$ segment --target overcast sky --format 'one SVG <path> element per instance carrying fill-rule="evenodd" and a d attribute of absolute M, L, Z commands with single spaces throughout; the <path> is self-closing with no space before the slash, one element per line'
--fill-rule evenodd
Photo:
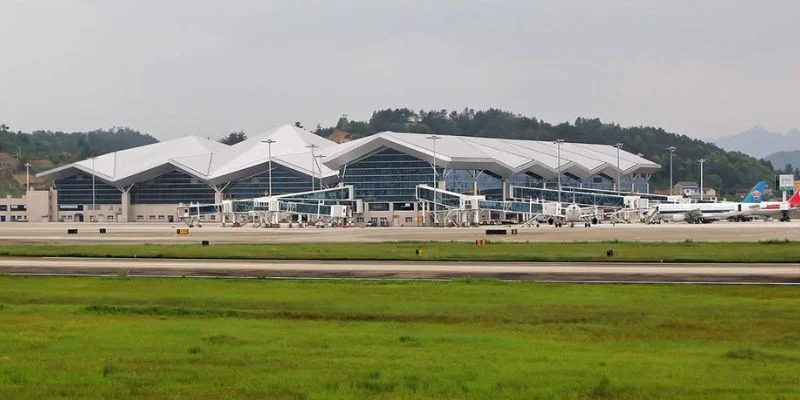
<path fill-rule="evenodd" d="M 653 125 L 705 139 L 738 132 L 757 124 L 778 132 L 800 126 L 800 1 L 673 1 L 388 1 L 369 0 L 287 1 L 0 0 L 0 120 L 16 130 L 44 129 L 74 131 L 127 125 L 165 139 L 190 134 L 218 137 L 237 129 L 253 134 L 287 122 L 300 121 L 309 127 L 333 125 L 342 113 L 366 120 L 374 109 L 389 107 L 452 109 L 498 107 L 553 122 L 572 121 L 578 116 L 595 117 L 625 125 Z"/>

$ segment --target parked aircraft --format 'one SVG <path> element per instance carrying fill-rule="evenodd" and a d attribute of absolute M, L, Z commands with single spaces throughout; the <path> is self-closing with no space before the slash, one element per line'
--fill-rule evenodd
<path fill-rule="evenodd" d="M 799 208 L 800 208 L 800 191 L 795 191 L 793 195 L 786 201 L 777 201 L 763 202 L 755 203 L 759 206 L 756 208 L 750 208 L 746 211 L 746 215 L 751 216 L 776 217 L 782 222 L 788 222 L 791 218 L 790 212 Z"/>
<path fill-rule="evenodd" d="M 583 223 L 584 227 L 588 227 L 599 222 L 597 207 L 581 207 L 576 204 L 571 204 L 564 208 L 558 207 L 558 203 L 550 203 L 556 207 L 554 211 L 546 211 L 543 215 L 549 225 L 554 225 L 559 228 L 565 224 L 569 224 L 570 227 L 574 227 L 575 223 Z"/>
<path fill-rule="evenodd" d="M 790 221 L 789 211 L 800 206 L 800 193 L 796 193 L 787 202 L 762 202 L 763 195 L 767 185 L 762 181 L 757 183 L 748 195 L 741 203 L 729 202 L 705 203 L 663 204 L 657 206 L 659 215 L 676 222 L 683 221 L 691 223 L 707 223 L 724 219 L 741 221 L 754 216 L 772 216 L 779 217 L 781 221 Z"/>

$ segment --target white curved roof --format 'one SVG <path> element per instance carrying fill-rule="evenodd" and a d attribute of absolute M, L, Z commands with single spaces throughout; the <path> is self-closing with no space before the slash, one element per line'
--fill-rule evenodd
<path fill-rule="evenodd" d="M 211 183 L 222 183 L 240 178 L 260 168 L 264 168 L 268 162 L 268 144 L 261 141 L 269 139 L 276 140 L 272 145 L 272 161 L 307 175 L 326 178 L 335 177 L 338 172 L 328 168 L 317 159 L 314 163 L 308 145 L 316 145 L 315 154 L 325 154 L 335 143 L 292 125 L 285 125 L 257 135 L 235 145 L 230 146 L 211 140 L 194 136 L 188 136 L 106 154 L 94 158 L 80 161 L 43 172 L 37 175 L 53 179 L 57 179 L 81 172 L 94 175 L 105 182 L 121 187 L 152 178 L 172 169 L 177 168 L 193 176 Z"/>
<path fill-rule="evenodd" d="M 276 141 L 271 146 L 272 162 L 304 174 L 332 182 L 344 166 L 383 147 L 388 147 L 433 163 L 435 142 L 426 134 L 383 132 L 364 138 L 342 144 L 338 144 L 292 125 L 285 125 L 264 132 L 232 146 L 196 136 L 189 136 L 106 154 L 46 171 L 37 175 L 53 179 L 70 176 L 79 171 L 95 175 L 98 179 L 119 187 L 147 180 L 176 168 L 211 184 L 222 184 L 244 178 L 265 171 L 269 158 L 269 144 L 262 142 L 269 139 Z M 559 169 L 558 146 L 552 142 L 441 135 L 436 141 L 436 163 L 444 168 L 485 170 L 507 178 L 519 173 L 530 173 L 547 178 L 555 178 Z M 625 175 L 658 171 L 660 165 L 620 149 L 619 160 L 614 146 L 576 143 L 562 143 L 560 151 L 560 170 L 584 179 L 596 174 L 603 174 L 614 177 L 618 172 Z M 314 146 L 314 155 L 324 158 L 313 158 L 310 146 Z"/>
<path fill-rule="evenodd" d="M 557 177 L 559 167 L 559 155 L 558 146 L 554 142 L 443 135 L 437 135 L 435 156 L 437 165 L 453 169 L 476 169 L 487 170 L 504 177 L 509 177 L 521 172 L 529 172 L 547 178 Z M 660 165 L 621 149 L 617 160 L 617 150 L 614 146 L 564 142 L 560 146 L 560 167 L 562 172 L 585 178 L 599 174 L 604 174 L 614 177 L 617 172 L 617 162 L 619 162 L 619 172 L 624 175 L 658 171 Z M 434 140 L 430 139 L 431 135 L 393 132 L 383 132 L 340 145 L 324 162 L 331 169 L 338 169 L 351 162 L 369 154 L 382 147 L 388 147 L 433 162 L 434 154 Z"/>
<path fill-rule="evenodd" d="M 215 167 L 213 171 L 206 179 L 216 183 L 229 181 L 248 176 L 248 172 L 253 168 L 266 167 L 269 160 L 270 144 L 262 142 L 270 139 L 275 141 L 271 146 L 272 162 L 282 165 L 307 175 L 320 176 L 324 178 L 337 176 L 338 172 L 327 167 L 318 160 L 312 164 L 311 145 L 315 146 L 314 155 L 325 155 L 329 150 L 338 144 L 312 133 L 292 125 L 285 125 L 280 127 L 266 131 L 234 145 L 228 147 L 226 161 Z"/>

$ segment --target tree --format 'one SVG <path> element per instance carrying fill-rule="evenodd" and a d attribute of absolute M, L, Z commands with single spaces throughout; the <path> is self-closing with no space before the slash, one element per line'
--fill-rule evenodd
<path fill-rule="evenodd" d="M 233 145 L 237 143 L 241 142 L 247 139 L 247 136 L 244 131 L 235 131 L 230 133 L 225 137 L 218 140 L 218 142 L 228 145 Z"/>

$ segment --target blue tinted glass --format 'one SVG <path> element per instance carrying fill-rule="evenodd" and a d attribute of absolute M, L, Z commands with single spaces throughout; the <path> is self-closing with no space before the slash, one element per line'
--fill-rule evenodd
<path fill-rule="evenodd" d="M 92 176 L 88 174 L 80 174 L 63 179 L 55 180 L 54 185 L 58 191 L 57 200 L 58 205 L 88 205 L 92 204 Z M 121 204 L 121 192 L 116 188 L 103 182 L 99 179 L 95 178 L 94 187 L 94 204 Z"/>
<path fill-rule="evenodd" d="M 214 191 L 208 184 L 204 183 L 199 179 L 182 172 L 174 170 L 147 181 L 134 184 L 130 192 L 130 198 L 131 204 L 156 204 L 199 203 L 206 204 L 214 202 Z"/>

